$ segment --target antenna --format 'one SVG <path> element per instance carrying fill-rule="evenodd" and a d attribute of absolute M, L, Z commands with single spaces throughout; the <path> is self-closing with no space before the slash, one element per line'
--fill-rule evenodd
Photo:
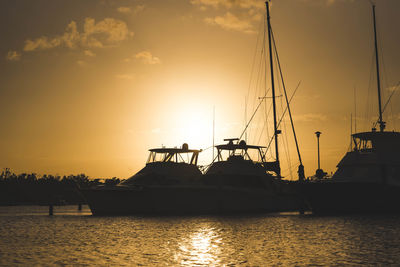
<path fill-rule="evenodd" d="M 247 124 L 247 96 L 245 96 L 245 112 L 244 117 L 245 127 Z M 247 144 L 247 131 L 245 131 L 245 141 Z"/>
<path fill-rule="evenodd" d="M 352 141 L 353 129 L 353 124 L 352 126 L 353 122 L 352 113 L 350 115 L 350 120 L 351 118 L 350 123 L 350 134 L 351 132 L 350 137 L 350 150 L 351 148 Z"/>
<path fill-rule="evenodd" d="M 212 150 L 212 161 L 214 161 L 214 157 L 215 143 L 215 106 L 213 106 L 213 135 Z"/>
<path fill-rule="evenodd" d="M 357 105 L 356 98 L 356 88 L 354 85 L 354 114 L 355 112 L 354 119 L 354 132 L 357 133 L 357 107 L 356 103 Z"/>

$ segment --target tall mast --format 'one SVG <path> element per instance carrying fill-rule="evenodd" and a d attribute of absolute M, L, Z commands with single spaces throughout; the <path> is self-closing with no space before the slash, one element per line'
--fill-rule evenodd
<path fill-rule="evenodd" d="M 379 63 L 378 48 L 377 37 L 376 24 L 375 9 L 375 5 L 373 4 L 372 3 L 373 17 L 374 32 L 375 50 L 376 63 L 377 79 L 378 99 L 379 103 L 379 120 L 378 122 L 380 127 L 380 131 L 383 132 L 385 127 L 385 123 L 383 120 L 382 116 L 381 99 L 381 89 L 380 80 Z"/>
<path fill-rule="evenodd" d="M 271 79 L 272 97 L 273 107 L 274 129 L 275 151 L 277 167 L 277 174 L 280 178 L 279 154 L 278 145 L 278 135 L 280 131 L 277 128 L 276 108 L 275 93 L 274 77 L 273 66 L 273 53 L 272 55 L 271 32 L 270 18 L 269 9 L 269 2 L 268 0 L 264 3 L 266 3 L 267 18 L 268 36 L 269 52 L 270 58 L 270 69 Z"/>

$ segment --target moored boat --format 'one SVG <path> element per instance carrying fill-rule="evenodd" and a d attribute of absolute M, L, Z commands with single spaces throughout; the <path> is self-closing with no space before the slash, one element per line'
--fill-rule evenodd
<path fill-rule="evenodd" d="M 160 148 L 150 149 L 149 157 L 145 167 L 130 178 L 114 186 L 99 186 L 82 190 L 91 210 L 94 215 L 116 215 L 150 213 L 165 213 L 169 214 L 180 213 L 194 213 L 209 212 L 201 209 L 205 208 L 209 208 L 204 201 L 201 178 L 202 174 L 198 168 L 197 163 L 198 157 L 200 150 L 189 149 L 187 144 L 183 144 L 182 148 Z"/>
<path fill-rule="evenodd" d="M 218 208 L 225 213 L 230 212 L 276 212 L 298 210 L 300 203 L 299 199 L 294 193 L 287 190 L 287 186 L 276 175 L 279 169 L 277 162 L 266 162 L 266 147 L 261 146 L 249 145 L 243 140 L 235 139 L 225 139 L 229 143 L 216 146 L 217 151 L 217 155 L 215 160 L 206 171 L 202 179 L 206 185 L 218 188 Z"/>

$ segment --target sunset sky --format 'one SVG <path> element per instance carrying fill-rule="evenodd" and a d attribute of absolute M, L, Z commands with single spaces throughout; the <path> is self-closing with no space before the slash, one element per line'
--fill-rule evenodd
<path fill-rule="evenodd" d="M 16 173 L 31 172 L 63 175 L 84 173 L 92 177 L 114 177 L 127 178 L 144 166 L 150 148 L 165 146 L 179 146 L 186 141 L 190 148 L 207 148 L 212 145 L 213 110 L 215 106 L 215 142 L 222 143 L 224 138 L 238 137 L 244 127 L 245 101 L 247 96 L 247 117 L 251 116 L 260 95 L 250 87 L 258 67 L 252 68 L 254 59 L 261 55 L 259 33 L 263 28 L 265 1 L 249 0 L 67 0 L 63 1 L 43 0 L 2 0 L 0 4 L 0 126 L 0 168 L 8 167 Z M 321 131 L 321 168 L 331 173 L 350 145 L 350 113 L 355 117 L 354 87 L 356 92 L 357 131 L 369 131 L 377 117 L 376 80 L 373 57 L 373 36 L 371 4 L 369 0 L 273 0 L 271 10 L 271 20 L 288 92 L 290 96 L 300 81 L 300 86 L 291 104 L 307 176 L 314 174 L 317 164 L 315 131 Z M 377 22 L 382 72 L 382 91 L 384 104 L 400 79 L 400 0 L 376 0 Z M 287 121 L 280 140 L 288 141 L 288 153 L 281 144 L 282 169 L 285 176 L 290 178 L 288 165 L 297 166 L 297 158 L 290 127 Z M 399 130 L 400 124 L 400 92 L 396 92 L 383 115 L 389 130 Z M 262 118 L 254 121 L 248 133 L 248 142 L 265 146 L 269 141 L 265 134 L 258 139 L 257 127 L 261 127 Z M 202 165 L 212 161 L 209 148 L 199 160 Z M 291 163 L 285 159 L 289 154 Z"/>

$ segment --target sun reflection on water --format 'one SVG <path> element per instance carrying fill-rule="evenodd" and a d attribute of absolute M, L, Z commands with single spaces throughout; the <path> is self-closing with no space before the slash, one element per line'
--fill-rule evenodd
<path fill-rule="evenodd" d="M 218 265 L 219 261 L 218 257 L 221 253 L 222 240 L 218 233 L 214 229 L 210 227 L 203 227 L 192 233 L 186 238 L 183 238 L 179 245 L 179 250 L 176 252 L 175 257 L 176 262 L 178 262 L 182 265 L 192 266 L 195 265 Z"/>

